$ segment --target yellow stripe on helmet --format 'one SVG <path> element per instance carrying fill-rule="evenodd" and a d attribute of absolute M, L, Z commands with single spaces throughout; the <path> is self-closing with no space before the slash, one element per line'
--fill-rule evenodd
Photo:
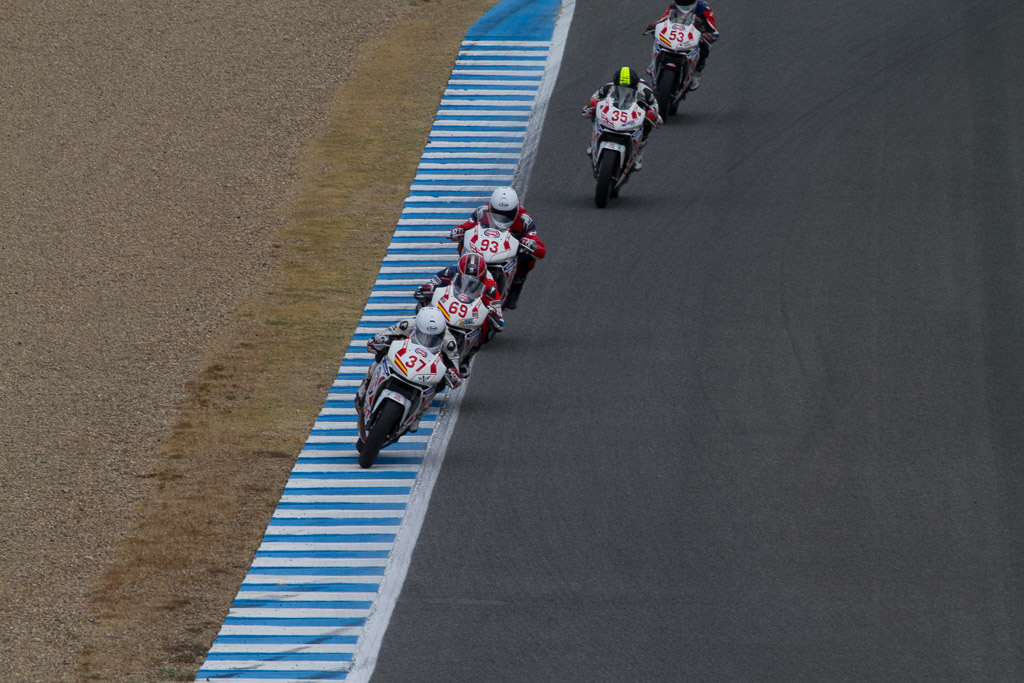
<path fill-rule="evenodd" d="M 631 85 L 630 67 L 622 67 L 620 71 L 619 82 L 620 85 Z"/>

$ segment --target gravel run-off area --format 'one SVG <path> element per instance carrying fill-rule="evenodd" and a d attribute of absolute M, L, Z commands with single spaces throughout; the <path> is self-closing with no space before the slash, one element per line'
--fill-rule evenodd
<path fill-rule="evenodd" d="M 257 288 L 271 269 L 269 251 L 299 189 L 295 166 L 305 144 L 325 127 L 335 91 L 353 65 L 361 44 L 423 5 L 405 0 L 229 0 L 214 3 L 100 0 L 17 0 L 0 4 L 0 504 L 0 681 L 75 681 L 79 649 L 96 622 L 85 597 L 132 526 L 134 510 L 158 484 L 148 473 L 208 341 L 228 324 L 239 301 Z"/>

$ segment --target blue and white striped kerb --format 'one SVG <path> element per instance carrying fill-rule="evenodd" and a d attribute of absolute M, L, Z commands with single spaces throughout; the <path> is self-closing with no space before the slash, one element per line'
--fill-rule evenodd
<path fill-rule="evenodd" d="M 414 311 L 413 288 L 456 259 L 456 248 L 447 239 L 450 228 L 465 220 L 473 208 L 486 201 L 494 187 L 512 183 L 544 72 L 554 19 L 542 40 L 528 35 L 513 39 L 476 38 L 471 30 L 462 46 L 395 233 L 364 312 L 327 399 L 302 450 L 249 571 L 196 680 L 269 681 L 345 680 L 389 566 L 391 555 L 425 459 L 443 399 L 438 399 L 421 422 L 420 430 L 381 452 L 372 470 L 359 469 L 355 449 L 357 434 L 353 395 L 372 359 L 365 351 L 366 339 Z"/>

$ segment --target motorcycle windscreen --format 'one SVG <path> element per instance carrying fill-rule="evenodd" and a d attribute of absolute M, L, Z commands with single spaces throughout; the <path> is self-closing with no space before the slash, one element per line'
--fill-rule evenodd
<path fill-rule="evenodd" d="M 453 287 L 453 293 L 465 304 L 482 296 L 485 286 L 483 281 L 457 272 L 452 281 Z M 466 300 L 462 300 L 463 296 L 468 297 Z"/>
<path fill-rule="evenodd" d="M 670 11 L 667 19 L 670 23 L 679 24 L 693 24 L 695 17 L 695 13 L 694 9 L 680 9 L 674 6 Z"/>
<path fill-rule="evenodd" d="M 637 97 L 637 90 L 624 86 L 616 85 L 609 94 L 616 108 L 623 110 L 628 110 L 636 103 Z"/>
<path fill-rule="evenodd" d="M 413 333 L 410 338 L 412 342 L 424 347 L 431 353 L 435 354 L 440 351 L 443 341 L 443 334 L 431 334 L 417 328 Z"/>

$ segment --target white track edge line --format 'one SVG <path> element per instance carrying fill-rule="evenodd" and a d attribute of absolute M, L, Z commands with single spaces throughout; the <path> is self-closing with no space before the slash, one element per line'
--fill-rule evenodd
<path fill-rule="evenodd" d="M 445 402 L 424 457 L 420 472 L 407 501 L 405 518 L 396 537 L 388 564 L 379 586 L 377 599 L 374 601 L 351 659 L 351 667 L 346 678 L 346 683 L 368 683 L 375 667 L 384 636 L 408 571 L 415 546 L 425 518 L 433 488 L 439 474 L 458 415 L 465 390 L 465 384 L 452 393 Z M 559 17 L 556 22 L 544 77 L 535 101 L 535 105 L 516 177 L 523 196 L 535 159 L 549 100 L 554 90 L 575 6 L 575 0 L 563 0 Z"/>

